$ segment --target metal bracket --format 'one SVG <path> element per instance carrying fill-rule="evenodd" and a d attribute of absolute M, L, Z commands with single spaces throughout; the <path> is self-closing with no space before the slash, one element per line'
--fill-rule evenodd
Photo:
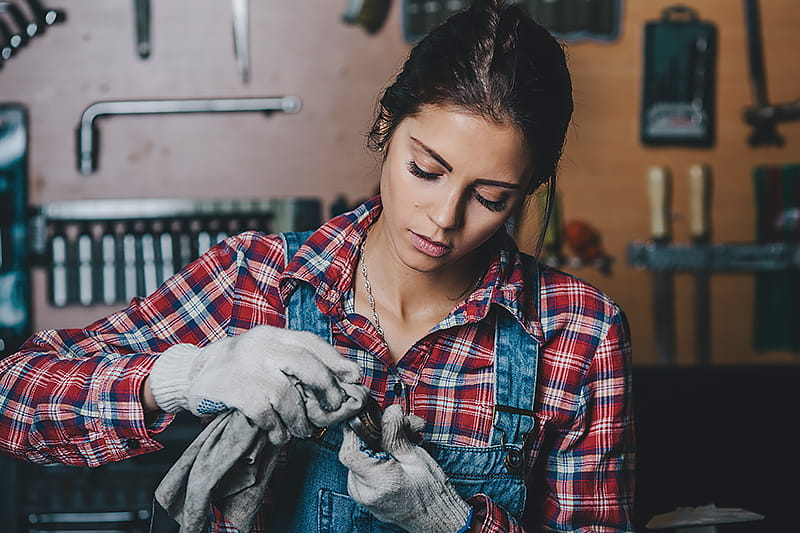
<path fill-rule="evenodd" d="M 755 244 L 721 244 L 702 246 L 695 245 L 663 244 L 649 243 L 630 243 L 627 250 L 628 261 L 631 266 L 656 271 L 689 271 L 739 272 L 776 271 L 800 268 L 800 245 L 781 243 Z"/>

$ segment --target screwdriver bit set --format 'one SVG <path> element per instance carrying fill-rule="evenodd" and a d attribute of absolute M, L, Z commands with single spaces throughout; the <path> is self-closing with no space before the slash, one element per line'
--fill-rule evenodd
<path fill-rule="evenodd" d="M 25 0 L 20 2 L 0 1 L 0 68 L 30 43 L 33 38 L 43 35 L 50 26 L 62 23 L 67 19 L 64 10 L 51 8 L 44 5 L 38 0 Z"/>
<path fill-rule="evenodd" d="M 55 307 L 125 304 L 135 297 L 150 294 L 172 275 L 228 236 L 248 230 L 265 232 L 298 231 L 315 228 L 321 223 L 321 209 L 319 199 L 294 199 L 241 200 L 131 199 L 87 200 L 50 203 L 35 208 L 30 223 L 32 242 L 31 251 L 34 263 L 48 269 L 49 302 Z"/>

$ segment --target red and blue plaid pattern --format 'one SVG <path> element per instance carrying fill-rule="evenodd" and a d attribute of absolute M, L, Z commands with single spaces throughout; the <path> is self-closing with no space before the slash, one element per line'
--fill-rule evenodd
<path fill-rule="evenodd" d="M 287 266 L 280 237 L 250 232 L 231 237 L 182 270 L 146 299 L 134 299 L 129 307 L 82 329 L 42 331 L 29 339 L 17 354 L 0 360 L 0 450 L 33 462 L 95 465 L 161 449 L 152 436 L 166 427 L 172 418 L 165 415 L 146 426 L 139 399 L 140 388 L 158 354 L 174 343 L 204 345 L 222 337 L 238 334 L 260 324 L 285 325 L 285 302 L 297 280 L 309 281 L 316 289 L 317 307 L 332 318 L 335 345 L 342 354 L 362 364 L 363 380 L 384 407 L 395 402 L 426 420 L 425 438 L 435 442 L 472 446 L 488 446 L 494 397 L 494 336 L 495 306 L 502 306 L 515 315 L 542 344 L 535 405 L 538 422 L 531 438 L 528 465 L 528 505 L 520 524 L 483 494 L 471 499 L 487 513 L 482 531 L 630 531 L 633 488 L 633 432 L 630 399 L 630 338 L 624 315 L 612 301 L 586 282 L 546 267 L 540 267 L 540 305 L 525 297 L 522 264 L 512 239 L 502 234 L 491 241 L 496 253 L 480 287 L 394 365 L 371 322 L 353 312 L 352 280 L 362 238 L 381 210 L 378 196 L 351 213 L 337 217 L 316 231 Z M 216 515 L 212 531 L 233 531 Z"/>

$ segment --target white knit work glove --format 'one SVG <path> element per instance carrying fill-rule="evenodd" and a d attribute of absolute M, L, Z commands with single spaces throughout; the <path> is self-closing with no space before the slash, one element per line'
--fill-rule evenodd
<path fill-rule="evenodd" d="M 414 432 L 420 432 L 425 423 L 420 417 L 403 415 L 400 405 L 392 405 L 385 410 L 382 419 L 382 445 L 385 452 L 374 452 L 368 449 L 350 428 L 345 425 L 343 442 L 339 454 L 339 459 L 348 469 L 348 494 L 358 503 L 367 509 L 381 521 L 392 523 L 412 533 L 453 533 L 464 530 L 470 515 L 471 508 L 457 493 L 436 461 L 422 448 L 411 443 L 406 436 L 404 427 L 409 427 Z"/>
<path fill-rule="evenodd" d="M 359 384 L 360 370 L 358 364 L 343 357 L 329 344 L 313 333 L 261 325 L 239 335 L 218 340 L 204 347 L 187 344 L 174 345 L 162 353 L 151 370 L 150 383 L 154 398 L 159 407 L 166 412 L 189 411 L 198 416 L 210 416 L 231 408 L 238 410 L 267 432 L 270 443 L 279 446 L 286 443 L 292 437 L 309 437 L 317 427 L 324 427 L 353 416 L 361 409 L 369 390 Z"/>

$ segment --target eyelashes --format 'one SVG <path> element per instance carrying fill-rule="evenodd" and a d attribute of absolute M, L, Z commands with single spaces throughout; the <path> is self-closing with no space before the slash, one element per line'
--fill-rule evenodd
<path fill-rule="evenodd" d="M 495 201 L 491 201 L 487 199 L 480 195 L 477 191 L 473 190 L 472 193 L 473 198 L 486 208 L 494 212 L 500 212 L 505 210 L 507 204 L 506 200 Z"/>
<path fill-rule="evenodd" d="M 410 160 L 407 165 L 408 171 L 413 175 L 421 179 L 428 181 L 432 181 L 438 179 L 442 174 L 431 173 L 423 171 L 416 163 L 414 160 Z"/>
<path fill-rule="evenodd" d="M 474 188 L 471 193 L 473 198 L 485 208 L 493 212 L 500 212 L 506 209 L 507 204 L 507 200 L 491 201 L 480 195 Z M 409 173 L 425 181 L 434 181 L 441 177 L 441 174 L 427 172 L 423 170 L 417 165 L 415 161 L 412 160 L 407 163 L 407 169 Z"/>

